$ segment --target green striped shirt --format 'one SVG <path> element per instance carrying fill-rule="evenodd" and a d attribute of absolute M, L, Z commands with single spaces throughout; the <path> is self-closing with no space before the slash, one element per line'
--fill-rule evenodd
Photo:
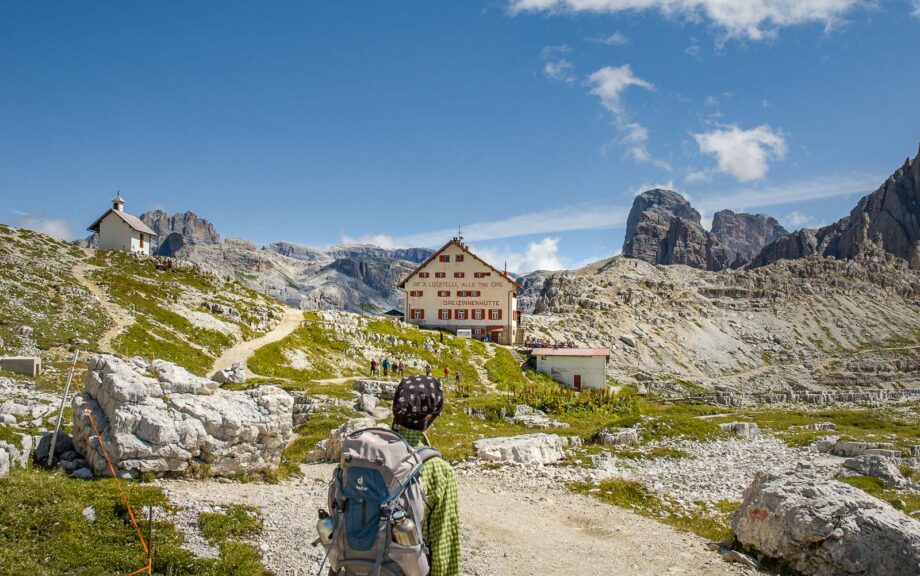
<path fill-rule="evenodd" d="M 460 576 L 460 533 L 459 500 L 456 478 L 453 468 L 443 458 L 435 458 L 425 463 L 420 474 L 422 486 L 427 500 L 427 508 L 423 526 L 423 538 L 431 553 L 431 565 L 430 576 Z M 398 431 L 412 447 L 417 449 L 431 444 L 423 433 L 401 427 Z"/>

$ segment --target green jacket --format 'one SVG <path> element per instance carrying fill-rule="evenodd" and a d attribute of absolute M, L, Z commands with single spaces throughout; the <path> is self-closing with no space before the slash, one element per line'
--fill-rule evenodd
<path fill-rule="evenodd" d="M 431 553 L 431 565 L 430 576 L 460 576 L 460 533 L 459 500 L 456 478 L 453 468 L 444 459 L 436 458 L 425 463 L 420 474 L 421 481 L 427 502 L 426 516 L 423 525 L 423 538 Z M 431 445 L 423 433 L 401 427 L 399 432 L 414 449 Z"/>

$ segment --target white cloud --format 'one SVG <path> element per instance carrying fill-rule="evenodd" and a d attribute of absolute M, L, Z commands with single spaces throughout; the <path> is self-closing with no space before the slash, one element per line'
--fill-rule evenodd
<path fill-rule="evenodd" d="M 699 133 L 693 135 L 702 153 L 716 157 L 719 170 L 730 175 L 743 182 L 759 180 L 765 177 L 769 169 L 769 161 L 773 159 L 781 159 L 785 157 L 786 151 L 785 139 L 780 131 L 775 131 L 767 125 L 758 126 L 749 130 L 743 130 L 734 124 L 725 128 L 718 129 L 707 133 Z"/>
<path fill-rule="evenodd" d="M 563 58 L 544 63 L 544 72 L 546 76 L 553 80 L 569 83 L 573 83 L 578 79 L 573 71 L 573 65 L 567 60 Z"/>
<path fill-rule="evenodd" d="M 371 244 L 386 249 L 392 249 L 405 246 L 398 243 L 392 236 L 383 234 L 370 234 L 356 238 L 346 235 L 342 235 L 342 244 Z"/>
<path fill-rule="evenodd" d="M 843 176 L 834 175 L 762 188 L 744 188 L 732 194 L 693 198 L 692 202 L 695 208 L 705 215 L 723 209 L 743 211 L 836 197 L 844 197 L 865 194 L 877 188 L 884 176 L 865 174 L 852 174 Z M 462 232 L 467 241 L 472 243 L 524 236 L 554 234 L 568 231 L 619 228 L 624 227 L 631 206 L 588 205 L 573 208 L 566 207 L 508 217 L 503 219 L 464 225 Z M 438 247 L 457 234 L 455 227 L 397 237 L 382 235 L 366 235 L 357 240 L 343 235 L 342 242 L 380 243 L 386 247 Z M 672 182 L 650 184 L 628 190 L 633 195 L 652 188 L 675 188 Z M 685 192 L 674 190 L 687 197 Z"/>
<path fill-rule="evenodd" d="M 802 228 L 818 228 L 824 225 L 823 221 L 797 210 L 796 210 L 789 213 L 780 219 L 783 226 L 790 230 L 794 230 Z"/>
<path fill-rule="evenodd" d="M 608 36 L 604 37 L 598 37 L 590 39 L 590 41 L 600 44 L 615 46 L 625 46 L 631 43 L 631 39 L 617 30 Z"/>
<path fill-rule="evenodd" d="M 654 90 L 653 84 L 636 76 L 630 66 L 626 64 L 618 67 L 604 67 L 591 74 L 588 78 L 588 82 L 591 87 L 590 93 L 599 98 L 602 106 L 612 114 L 614 123 L 620 134 L 616 142 L 626 145 L 629 154 L 635 162 L 648 163 L 670 171 L 671 167 L 667 162 L 654 158 L 649 152 L 646 144 L 649 137 L 648 129 L 639 123 L 631 120 L 622 101 L 622 94 L 628 87 L 635 86 L 648 90 Z"/>
<path fill-rule="evenodd" d="M 76 238 L 66 221 L 59 219 L 49 219 L 28 215 L 24 215 L 18 222 L 18 227 L 29 229 L 38 232 L 43 233 L 61 240 L 70 241 Z"/>
<path fill-rule="evenodd" d="M 843 19 L 845 15 L 859 7 L 873 5 L 872 0 L 509 0 L 509 9 L 512 14 L 528 12 L 565 13 L 586 12 L 615 14 L 625 12 L 657 11 L 666 17 L 675 17 L 693 21 L 707 21 L 729 38 L 743 38 L 758 40 L 774 37 L 780 28 L 812 23 L 820 24 L 829 30 Z"/>
<path fill-rule="evenodd" d="M 915 17 L 920 18 L 920 0 L 913 0 L 913 10 L 912 15 Z"/>
<path fill-rule="evenodd" d="M 712 177 L 711 173 L 706 170 L 690 170 L 684 179 L 685 182 L 689 184 L 704 182 L 710 181 Z"/>
<path fill-rule="evenodd" d="M 525 252 L 519 252 L 483 247 L 470 246 L 472 251 L 487 261 L 499 268 L 506 264 L 510 272 L 519 273 L 525 273 L 537 270 L 560 270 L 566 267 L 559 253 L 559 238 L 546 237 L 536 242 L 530 242 Z"/>
<path fill-rule="evenodd" d="M 692 36 L 690 39 L 690 43 L 684 51 L 685 54 L 694 60 L 700 62 L 703 60 L 702 55 L 702 48 L 697 38 Z"/>

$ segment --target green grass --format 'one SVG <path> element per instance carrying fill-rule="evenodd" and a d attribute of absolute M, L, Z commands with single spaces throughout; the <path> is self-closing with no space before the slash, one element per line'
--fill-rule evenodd
<path fill-rule="evenodd" d="M 890 504 L 897 509 L 909 515 L 912 515 L 920 510 L 920 494 L 913 493 L 901 492 L 885 488 L 881 480 L 874 477 L 855 476 L 841 479 L 841 481 L 865 492 Z"/>
<path fill-rule="evenodd" d="M 324 396 L 337 399 L 352 400 L 356 397 L 352 389 L 354 380 L 342 384 L 310 381 L 288 380 L 280 381 L 269 378 L 251 378 L 241 385 L 224 384 L 223 389 L 245 389 L 261 385 L 274 385 L 293 393 L 301 393 L 312 396 Z"/>
<path fill-rule="evenodd" d="M 652 418 L 643 422 L 641 430 L 641 436 L 644 442 L 669 438 L 683 438 L 700 441 L 705 441 L 714 439 L 724 435 L 717 423 L 712 420 L 699 417 L 724 413 L 725 409 L 707 405 L 685 404 L 656 404 L 648 402 L 642 402 L 641 407 L 642 412 Z"/>
<path fill-rule="evenodd" d="M 147 358 L 163 359 L 184 367 L 194 374 L 204 376 L 209 372 L 214 362 L 214 358 L 195 348 L 191 347 L 176 339 L 176 337 L 141 318 L 140 318 L 113 341 L 112 346 L 115 351 L 125 356 L 133 356 L 137 355 Z"/>
<path fill-rule="evenodd" d="M 0 257 L 5 263 L 0 269 L 0 280 L 5 287 L 0 292 L 0 355 L 13 351 L 28 340 L 18 334 L 21 326 L 30 326 L 33 330 L 32 338 L 41 351 L 67 345 L 71 338 L 77 337 L 87 340 L 89 349 L 93 349 L 111 321 L 104 309 L 92 295 L 78 283 L 71 273 L 71 269 L 82 256 L 82 252 L 70 245 L 47 236 L 22 229 L 17 231 L 0 223 Z"/>
<path fill-rule="evenodd" d="M 4 574 L 28 574 L 32 576 L 55 576 L 63 574 L 98 575 L 124 575 L 140 568 L 146 563 L 146 557 L 130 524 L 123 520 L 124 511 L 113 480 L 80 481 L 66 478 L 62 473 L 33 469 L 13 469 L 8 477 L 0 479 L 0 565 Z M 221 558 L 217 560 L 200 560 L 181 547 L 182 538 L 172 524 L 154 519 L 155 556 L 153 564 L 154 574 L 175 576 L 186 575 L 202 575 L 263 576 L 265 569 L 255 570 L 250 554 L 247 562 L 239 561 L 243 555 L 237 547 L 221 549 Z M 168 502 L 160 489 L 130 482 L 125 485 L 129 500 L 137 513 L 146 505 L 168 507 Z M 91 524 L 83 517 L 82 511 L 89 506 L 94 508 L 98 519 Z"/>
<path fill-rule="evenodd" d="M 620 479 L 609 479 L 596 484 L 586 483 L 570 483 L 567 488 L 576 493 L 589 495 L 605 503 L 617 506 L 672 526 L 680 530 L 694 533 L 711 541 L 720 541 L 732 538 L 732 532 L 728 524 L 730 513 L 725 511 L 733 508 L 728 504 L 717 506 L 718 512 L 715 518 L 702 512 L 694 513 L 678 510 L 649 491 L 638 482 Z"/>
<path fill-rule="evenodd" d="M 305 324 L 281 340 L 259 348 L 249 360 L 248 365 L 253 372 L 264 377 L 282 378 L 304 382 L 312 380 L 332 378 L 339 375 L 335 360 L 343 360 L 349 347 L 346 342 L 336 339 L 334 331 L 328 328 L 316 311 L 306 311 L 304 315 Z M 311 369 L 297 369 L 291 366 L 284 350 L 300 350 L 306 355 L 312 365 Z"/>
<path fill-rule="evenodd" d="M 510 391 L 520 388 L 526 387 L 530 382 L 526 376 L 521 372 L 521 362 L 511 352 L 504 348 L 496 347 L 493 357 L 487 361 L 484 365 L 490 381 L 496 384 L 499 390 Z"/>
<path fill-rule="evenodd" d="M 304 424 L 296 429 L 297 438 L 283 450 L 280 464 L 277 471 L 277 477 L 282 478 L 300 475 L 300 464 L 305 462 L 307 457 L 319 441 L 328 438 L 330 431 L 340 426 L 349 420 L 359 416 L 355 411 L 341 407 L 336 407 L 325 411 L 310 415 Z"/>
<path fill-rule="evenodd" d="M 215 513 L 203 512 L 199 514 L 198 525 L 202 535 L 210 544 L 217 544 L 228 539 L 254 536 L 262 531 L 262 521 L 253 508 L 237 505 L 229 507 L 225 512 Z"/>

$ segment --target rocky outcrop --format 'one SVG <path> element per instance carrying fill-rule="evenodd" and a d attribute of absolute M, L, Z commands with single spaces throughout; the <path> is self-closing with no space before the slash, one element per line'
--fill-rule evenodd
<path fill-rule="evenodd" d="M 185 244 L 219 244 L 221 239 L 213 224 L 189 211 L 170 215 L 161 209 L 142 213 L 139 218 L 159 235 L 158 244 L 154 244 L 157 254 L 165 256 L 174 256 Z"/>
<path fill-rule="evenodd" d="M 854 259 L 874 250 L 881 250 L 908 261 L 913 269 L 920 269 L 920 151 L 916 158 L 908 159 L 874 192 L 862 198 L 849 214 L 835 223 L 817 230 L 800 230 L 785 236 L 766 246 L 752 261 L 752 267 L 764 266 L 782 259 L 795 259 L 817 254 L 821 256 L 842 259 Z"/>
<path fill-rule="evenodd" d="M 86 412 L 92 414 L 113 464 L 120 475 L 133 478 L 148 471 L 157 475 L 178 474 L 203 468 L 214 476 L 232 476 L 268 470 L 279 463 L 281 451 L 292 437 L 292 397 L 275 386 L 261 386 L 247 391 L 228 391 L 219 388 L 217 382 L 192 375 L 185 369 L 157 359 L 148 366 L 141 361 L 127 362 L 111 356 L 101 355 L 91 361 L 84 393 L 75 395 L 73 401 L 73 442 L 95 474 L 100 476 L 110 474 Z"/>
<path fill-rule="evenodd" d="M 529 428 L 540 429 L 553 429 L 568 428 L 570 424 L 553 420 L 544 412 L 526 405 L 517 405 L 514 414 L 511 418 L 512 423 Z"/>
<path fill-rule="evenodd" d="M 263 250 L 283 255 L 287 257 L 306 262 L 328 262 L 329 255 L 322 251 L 305 245 L 282 241 L 268 244 L 263 247 Z"/>
<path fill-rule="evenodd" d="M 820 576 L 847 575 L 900 576 L 917 573 L 920 562 L 920 523 L 881 501 L 860 490 L 839 482 L 817 478 L 805 467 L 791 473 L 761 473 L 745 491 L 742 504 L 733 517 L 732 524 L 736 539 L 744 547 L 786 564 L 799 574 Z"/>
<path fill-rule="evenodd" d="M 527 464 L 550 464 L 565 458 L 565 448 L 570 445 L 573 439 L 552 434 L 537 433 L 512 437 L 485 438 L 474 442 L 474 447 L 479 458 L 487 461 L 508 463 Z"/>
<path fill-rule="evenodd" d="M 413 269 L 398 260 L 349 257 L 337 259 L 331 264 L 327 266 L 324 270 L 334 271 L 354 279 L 369 287 L 375 291 L 385 296 L 390 296 L 396 293 L 396 286 L 400 280 L 410 273 Z"/>
<path fill-rule="evenodd" d="M 749 261 L 762 250 L 764 246 L 774 241 L 788 233 L 775 218 L 765 214 L 736 213 L 730 210 L 722 210 L 714 214 L 710 232 L 733 257 L 739 261 Z"/>
<path fill-rule="evenodd" d="M 701 227 L 701 215 L 684 198 L 672 190 L 653 189 L 636 196 L 628 218 L 623 251 L 624 256 L 643 260 L 652 264 L 682 264 L 699 269 L 717 271 L 732 267 L 736 268 L 746 264 L 755 251 L 760 249 L 763 243 L 784 231 L 775 220 L 765 215 L 736 214 L 730 211 L 719 212 L 714 220 L 714 230 L 711 234 Z M 721 241 L 724 235 L 726 242 Z"/>
<path fill-rule="evenodd" d="M 401 248 L 389 249 L 367 244 L 345 244 L 333 246 L 326 250 L 326 254 L 336 259 L 345 258 L 358 258 L 391 259 L 407 261 L 418 264 L 423 262 L 432 255 L 434 251 L 428 248 Z"/>

